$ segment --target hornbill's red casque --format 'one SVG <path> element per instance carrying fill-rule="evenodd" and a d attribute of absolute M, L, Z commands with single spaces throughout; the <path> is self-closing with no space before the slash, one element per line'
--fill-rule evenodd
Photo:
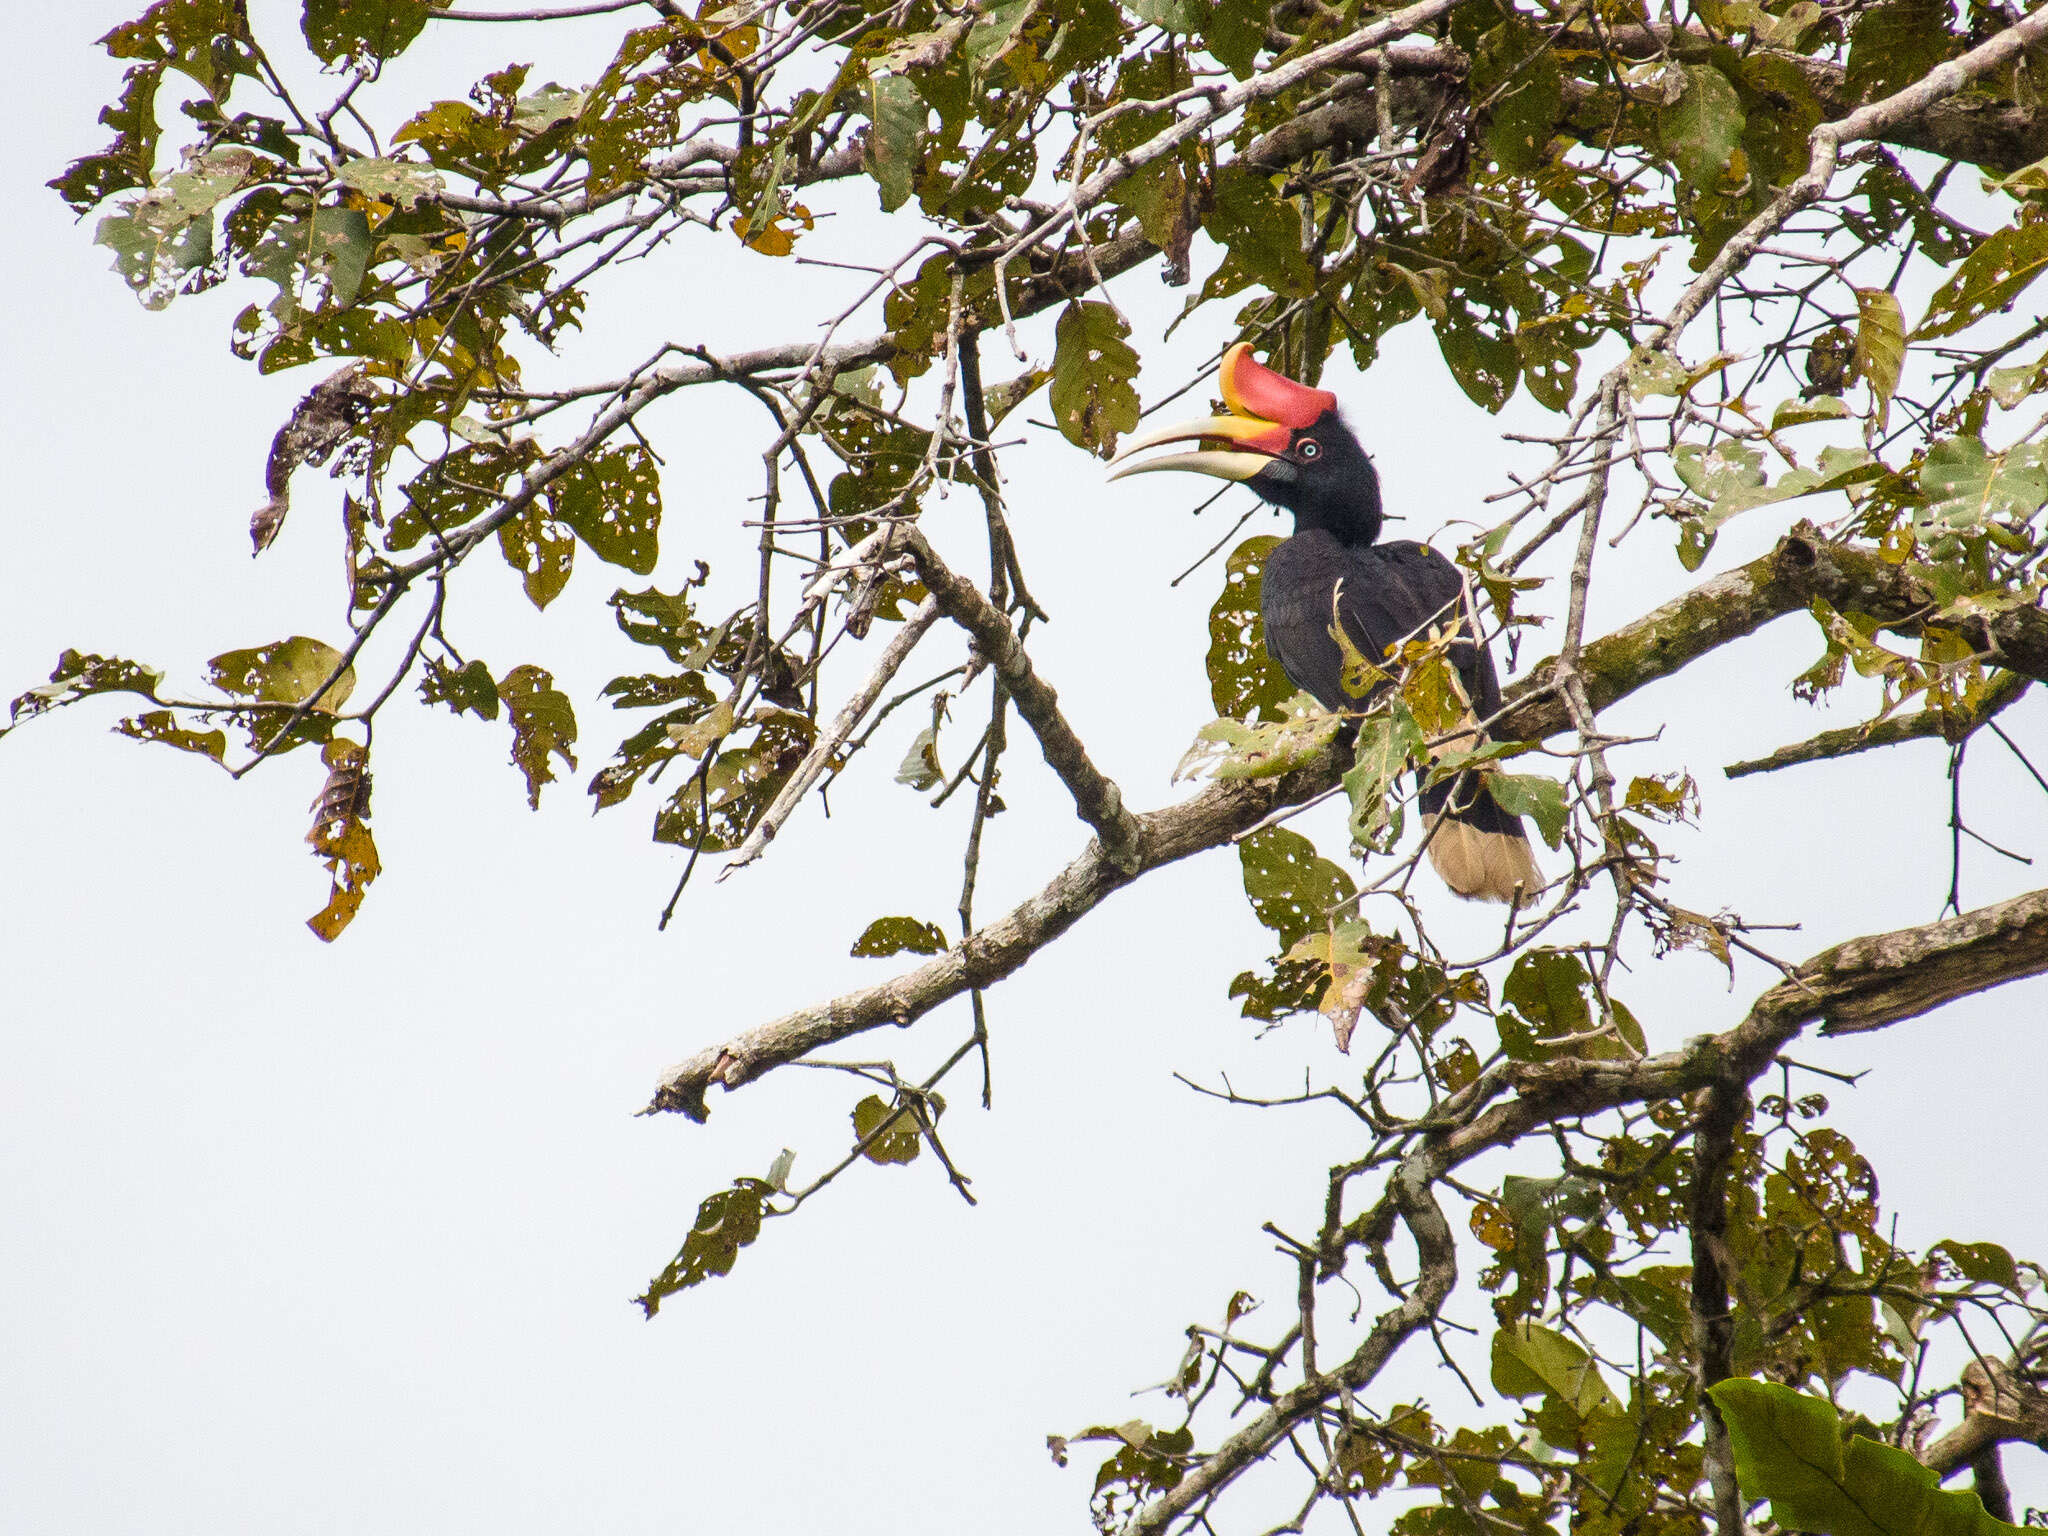
<path fill-rule="evenodd" d="M 1389 647 L 1451 625 L 1466 638 L 1450 651 L 1467 699 L 1483 719 L 1500 709 L 1499 685 L 1490 652 L 1474 631 L 1459 572 L 1441 553 L 1410 540 L 1376 543 L 1384 517 L 1375 466 L 1338 416 L 1335 395 L 1293 381 L 1254 360 L 1248 343 L 1238 343 L 1224 355 L 1219 380 L 1229 412 L 1142 435 L 1124 446 L 1111 479 L 1152 470 L 1188 470 L 1245 483 L 1262 498 L 1295 514 L 1295 533 L 1272 550 L 1263 564 L 1262 615 L 1267 647 L 1290 679 L 1330 710 L 1355 712 L 1363 706 L 1341 686 L 1345 658 L 1331 628 L 1335 618 L 1364 657 L 1381 663 Z M 1468 772 L 1421 790 L 1432 863 L 1449 888 L 1465 898 L 1507 902 L 1533 895 L 1542 883 L 1521 818 L 1503 811 L 1489 794 L 1485 772 Z M 1234 446 L 1126 462 L 1129 455 L 1165 442 L 1221 439 Z"/>

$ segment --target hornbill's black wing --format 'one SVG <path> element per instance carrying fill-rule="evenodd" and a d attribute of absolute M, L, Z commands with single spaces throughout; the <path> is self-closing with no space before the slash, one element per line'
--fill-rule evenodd
<path fill-rule="evenodd" d="M 1347 546 L 1314 529 L 1277 545 L 1265 566 L 1262 603 L 1268 647 L 1292 680 L 1330 709 L 1356 710 L 1362 705 L 1342 688 L 1343 652 L 1330 631 L 1337 620 L 1354 647 L 1376 665 L 1386 665 L 1388 648 L 1452 625 L 1465 637 L 1450 652 L 1475 719 L 1485 719 L 1501 707 L 1498 681 L 1488 649 L 1475 633 L 1459 572 L 1443 555 L 1408 540 L 1366 547 Z M 1422 788 L 1419 804 L 1431 826 L 1430 854 L 1433 864 L 1455 892 L 1468 897 L 1507 901 L 1532 893 L 1542 885 L 1520 817 L 1501 810 L 1487 790 L 1485 773 L 1470 771 Z"/>
<path fill-rule="evenodd" d="M 1411 638 L 1426 638 L 1433 629 L 1455 625 L 1464 635 L 1472 635 L 1470 615 L 1464 610 L 1462 578 L 1450 561 L 1429 547 L 1405 540 L 1362 548 L 1343 545 L 1324 535 L 1305 532 L 1274 549 L 1263 576 L 1263 604 L 1268 646 L 1290 678 L 1330 709 L 1357 709 L 1362 704 L 1342 687 L 1343 654 L 1329 630 L 1340 619 L 1347 636 L 1368 661 L 1384 667 L 1388 648 Z M 1490 655 L 1484 645 L 1470 641 L 1453 646 L 1451 655 L 1469 699 L 1482 719 L 1499 709 L 1499 686 Z"/>

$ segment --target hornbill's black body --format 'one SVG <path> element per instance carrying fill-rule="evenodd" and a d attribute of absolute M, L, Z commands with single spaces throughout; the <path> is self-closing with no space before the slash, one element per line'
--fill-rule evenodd
<path fill-rule="evenodd" d="M 1226 353 L 1220 378 L 1229 414 L 1146 435 L 1126 446 L 1125 454 L 1173 440 L 1220 439 L 1236 445 L 1235 450 L 1182 453 L 1126 465 L 1119 474 L 1152 469 L 1189 469 L 1242 481 L 1268 501 L 1293 512 L 1296 532 L 1268 553 L 1262 576 L 1262 615 L 1267 647 L 1291 680 L 1332 711 L 1362 708 L 1343 688 L 1344 653 L 1331 629 L 1335 622 L 1369 662 L 1385 663 L 1389 648 L 1439 632 L 1457 633 L 1450 655 L 1473 713 L 1481 721 L 1500 709 L 1500 691 L 1490 652 L 1475 634 L 1460 574 L 1440 553 L 1413 541 L 1378 542 L 1383 516 L 1377 471 L 1338 415 L 1334 395 L 1296 383 L 1262 366 L 1242 343 Z M 1505 902 L 1532 895 L 1542 883 L 1520 818 L 1502 811 L 1488 792 L 1485 772 L 1469 772 L 1421 790 L 1433 864 L 1456 894 Z"/>

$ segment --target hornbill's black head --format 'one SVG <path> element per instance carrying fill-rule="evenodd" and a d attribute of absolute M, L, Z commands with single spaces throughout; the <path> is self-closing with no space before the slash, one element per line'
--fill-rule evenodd
<path fill-rule="evenodd" d="M 1218 377 L 1229 413 L 1143 434 L 1123 447 L 1111 479 L 1152 470 L 1184 469 L 1245 483 L 1264 499 L 1295 513 L 1297 531 L 1320 527 L 1348 545 L 1371 545 L 1380 533 L 1382 512 L 1377 472 L 1355 437 L 1339 418 L 1334 394 L 1297 383 L 1255 361 L 1246 342 L 1227 350 Z M 1232 449 L 1176 453 L 1146 461 L 1125 462 L 1133 453 L 1165 443 L 1197 439 L 1225 441 Z"/>

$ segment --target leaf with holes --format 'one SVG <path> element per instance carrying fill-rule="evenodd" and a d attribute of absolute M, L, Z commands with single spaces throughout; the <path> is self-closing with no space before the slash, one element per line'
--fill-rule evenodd
<path fill-rule="evenodd" d="M 1137 354 L 1125 340 L 1130 328 L 1110 305 L 1097 301 L 1080 301 L 1067 306 L 1056 325 L 1056 344 L 1049 401 L 1058 427 L 1069 441 L 1107 459 L 1113 452 L 1118 436 L 1136 427 L 1141 404 L 1131 382 L 1140 368 Z"/>

